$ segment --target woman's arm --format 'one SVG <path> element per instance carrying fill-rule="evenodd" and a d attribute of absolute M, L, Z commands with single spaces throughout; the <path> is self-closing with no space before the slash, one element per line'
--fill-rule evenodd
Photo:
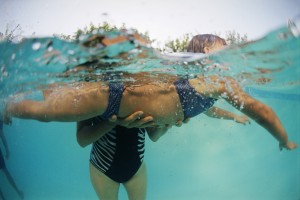
<path fill-rule="evenodd" d="M 104 135 L 118 125 L 121 126 L 128 128 L 143 128 L 151 126 L 153 126 L 153 117 L 149 116 L 143 117 L 145 118 L 141 118 L 139 117 L 143 115 L 143 111 L 138 111 L 134 113 L 123 119 L 118 118 L 115 115 L 111 117 L 111 119 L 103 121 L 95 120 L 95 118 L 90 119 L 77 122 L 77 140 L 78 144 L 82 147 L 84 147 L 98 140 Z"/>
<path fill-rule="evenodd" d="M 203 113 L 210 117 L 221 119 L 232 120 L 237 121 L 235 122 L 239 123 L 246 125 L 244 124 L 250 123 L 250 122 L 249 118 L 245 115 L 238 115 L 236 114 L 223 109 L 213 106 L 205 112 Z"/>
<path fill-rule="evenodd" d="M 86 120 L 77 122 L 77 140 L 78 144 L 82 147 L 85 147 L 90 144 L 98 140 L 104 135 L 115 127 L 116 125 L 115 123 L 107 121 L 102 121 L 95 123 L 95 120 L 91 119 Z"/>

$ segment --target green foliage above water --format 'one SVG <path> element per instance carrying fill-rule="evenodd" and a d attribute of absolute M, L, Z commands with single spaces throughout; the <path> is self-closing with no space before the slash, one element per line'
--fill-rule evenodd
<path fill-rule="evenodd" d="M 64 40 L 71 41 L 78 41 L 82 35 L 94 34 L 105 31 L 117 31 L 128 30 L 129 28 L 124 24 L 120 27 L 118 27 L 107 22 L 104 22 L 97 25 L 91 23 L 83 28 L 78 28 L 72 35 L 68 35 L 63 33 L 59 34 L 53 34 L 53 36 Z M 168 41 L 159 49 L 160 51 L 179 52 L 185 52 L 187 48 L 189 42 L 195 34 L 187 33 L 180 37 L 173 40 Z M 19 24 L 11 29 L 8 24 L 4 33 L 0 32 L 0 41 L 6 40 L 11 41 L 22 40 L 22 30 Z M 234 30 L 230 30 L 225 32 L 225 37 L 223 37 L 229 45 L 234 44 L 238 44 L 243 43 L 248 41 L 248 37 L 247 34 L 242 35 Z M 148 32 L 140 33 L 137 29 L 130 28 L 130 30 L 134 32 L 142 35 L 152 42 L 157 40 L 150 38 Z M 219 36 L 221 34 L 214 34 Z"/>

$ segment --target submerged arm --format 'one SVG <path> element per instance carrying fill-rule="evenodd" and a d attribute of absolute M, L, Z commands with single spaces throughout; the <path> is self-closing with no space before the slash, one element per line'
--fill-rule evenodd
<path fill-rule="evenodd" d="M 250 122 L 249 118 L 245 115 L 241 115 L 241 116 L 223 109 L 213 106 L 205 112 L 203 113 L 210 117 L 215 118 L 221 119 L 232 120 L 237 121 L 235 122 L 243 124 L 245 125 L 246 123 L 250 123 Z"/>
<path fill-rule="evenodd" d="M 115 127 L 117 125 L 114 123 L 112 123 L 108 121 L 103 121 L 96 123 L 94 123 L 92 119 L 90 119 L 86 120 L 77 122 L 77 135 L 76 133 L 78 143 L 81 147 L 85 147 L 90 144 L 98 140 L 104 135 Z"/>
<path fill-rule="evenodd" d="M 115 115 L 110 118 L 112 119 L 100 121 L 99 120 L 95 120 L 95 118 L 82 121 L 78 122 L 77 125 L 77 140 L 78 144 L 82 147 L 84 147 L 98 140 L 104 135 L 118 125 L 121 126 L 128 128 L 142 128 L 146 127 L 153 126 L 152 122 L 153 118 L 151 116 L 147 116 L 143 118 L 139 117 L 144 113 L 141 111 L 137 111 L 127 117 L 123 119 L 118 119 Z"/>
<path fill-rule="evenodd" d="M 297 144 L 293 143 L 288 140 L 288 136 L 285 129 L 280 120 L 274 111 L 268 106 L 246 94 L 232 79 L 229 79 L 226 86 L 224 86 L 223 91 L 227 94 L 226 101 L 257 122 L 261 126 L 265 128 L 271 135 L 277 139 L 279 143 L 280 149 L 285 148 L 290 150 L 296 148 L 297 148 Z"/>

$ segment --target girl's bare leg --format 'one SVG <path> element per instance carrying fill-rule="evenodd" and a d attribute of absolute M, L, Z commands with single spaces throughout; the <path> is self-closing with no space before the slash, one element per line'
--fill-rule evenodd
<path fill-rule="evenodd" d="M 75 87 L 67 87 L 61 88 L 56 91 L 54 91 L 50 94 L 47 97 L 44 101 L 25 100 L 18 102 L 10 102 L 7 104 L 4 116 L 4 122 L 9 123 L 11 117 L 16 117 L 24 119 L 33 119 L 45 122 L 52 121 L 68 122 L 84 120 L 90 118 L 100 115 L 104 112 L 108 103 L 108 87 L 93 83 L 83 83 Z"/>

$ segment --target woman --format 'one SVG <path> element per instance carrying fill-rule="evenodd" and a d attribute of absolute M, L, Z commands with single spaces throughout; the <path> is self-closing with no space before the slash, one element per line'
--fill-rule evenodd
<path fill-rule="evenodd" d="M 147 174 L 144 160 L 145 142 L 145 136 L 147 132 L 149 137 L 153 141 L 157 141 L 170 127 L 167 126 L 162 128 L 152 127 L 151 129 L 153 117 L 149 116 L 140 119 L 140 117 L 143 113 L 142 111 L 138 111 L 123 119 L 113 116 L 114 120 L 103 120 L 98 117 L 81 121 L 77 123 L 77 142 L 83 147 L 93 144 L 90 156 L 90 176 L 92 184 L 97 194 L 100 199 L 117 199 L 120 184 L 123 184 L 127 192 L 129 199 L 146 199 L 147 183 Z M 213 107 L 204 113 L 211 117 L 235 120 L 236 122 L 245 124 L 250 120 L 245 116 L 239 116 L 219 108 Z M 147 127 L 146 129 L 142 127 Z"/>
<path fill-rule="evenodd" d="M 140 119 L 140 117 L 143 113 L 141 110 L 130 115 L 124 119 L 119 119 L 115 116 L 108 120 L 103 120 L 99 117 L 81 121 L 77 123 L 77 142 L 83 147 L 93 143 L 92 149 L 90 155 L 90 176 L 92 184 L 97 194 L 100 199 L 117 199 L 120 184 L 123 184 L 127 192 L 129 199 L 146 199 L 147 183 L 147 174 L 144 160 L 145 142 L 145 138 L 146 132 L 152 141 L 157 141 L 170 127 L 168 126 L 160 128 L 155 127 L 151 127 L 153 118 L 150 116 Z M 236 122 L 246 124 L 244 123 L 250 122 L 246 116 L 240 116 L 218 108 L 215 108 L 211 111 L 205 114 L 215 117 L 235 120 Z M 137 128 L 130 128 L 132 127 L 139 127 Z"/>
<path fill-rule="evenodd" d="M 146 168 L 144 160 L 145 142 L 145 133 L 147 132 L 151 139 L 155 131 L 156 136 L 157 136 L 167 131 L 168 127 L 158 129 L 152 128 L 145 129 L 144 127 L 151 126 L 152 117 L 150 116 L 141 119 L 139 118 L 144 112 L 138 111 L 123 119 L 118 119 L 114 116 L 108 120 L 104 120 L 99 117 L 97 117 L 81 121 L 77 123 L 77 142 L 83 147 L 93 143 L 93 145 L 90 156 L 90 176 L 92 184 L 100 200 L 101 199 L 118 199 L 118 193 L 120 184 L 123 184 L 128 194 L 128 199 L 146 199 L 147 181 L 147 177 Z M 138 128 L 130 128 L 132 127 L 140 127 Z"/>

